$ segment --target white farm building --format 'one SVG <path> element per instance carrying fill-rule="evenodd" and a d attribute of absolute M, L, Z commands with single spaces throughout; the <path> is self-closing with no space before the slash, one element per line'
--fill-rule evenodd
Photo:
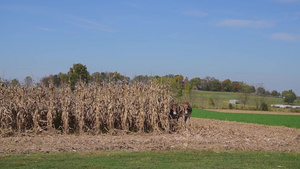
<path fill-rule="evenodd" d="M 239 104 L 241 102 L 238 100 L 229 100 L 229 103 L 234 104 Z"/>
<path fill-rule="evenodd" d="M 282 104 L 274 104 L 276 105 L 271 105 L 272 107 L 281 108 L 295 108 L 293 109 L 299 108 L 300 110 L 300 106 L 284 105 Z"/>

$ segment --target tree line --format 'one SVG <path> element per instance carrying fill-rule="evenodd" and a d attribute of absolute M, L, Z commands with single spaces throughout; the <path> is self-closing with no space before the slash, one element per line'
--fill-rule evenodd
<path fill-rule="evenodd" d="M 177 91 L 176 92 L 178 96 L 182 95 L 183 91 L 199 90 L 206 91 L 232 92 L 247 93 L 254 93 L 261 96 L 276 97 L 280 97 L 284 98 L 284 101 L 288 103 L 293 103 L 297 98 L 296 94 L 291 90 L 286 90 L 281 93 L 275 90 L 270 92 L 261 86 L 257 87 L 244 83 L 245 82 L 232 81 L 228 79 L 221 81 L 213 77 L 208 76 L 204 78 L 195 77 L 189 80 L 188 77 L 184 77 L 183 75 L 176 75 L 170 74 L 163 76 L 159 76 L 137 75 L 132 79 L 117 72 L 95 72 L 90 74 L 86 66 L 80 63 L 77 63 L 72 66 L 67 73 L 60 73 L 43 77 L 38 83 L 49 86 L 50 79 L 58 88 L 68 83 L 73 91 L 75 88 L 75 84 L 80 81 L 87 83 L 91 82 L 100 83 L 112 81 L 116 82 L 121 81 L 129 83 L 138 82 L 146 83 L 153 80 L 157 83 L 161 83 L 163 84 L 168 83 L 173 91 Z M 16 79 L 10 80 L 0 79 L 0 81 L 7 85 L 18 85 L 21 83 Z M 33 79 L 29 75 L 24 80 L 24 84 L 30 86 L 34 85 Z"/>

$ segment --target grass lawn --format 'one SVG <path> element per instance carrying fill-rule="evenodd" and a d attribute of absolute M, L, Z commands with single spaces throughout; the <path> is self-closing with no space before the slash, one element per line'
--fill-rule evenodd
<path fill-rule="evenodd" d="M 300 116 L 290 115 L 283 115 L 263 114 L 255 114 L 235 113 L 224 113 L 213 111 L 198 109 L 193 109 L 192 117 L 204 118 L 213 119 L 224 120 L 241 122 L 252 123 L 275 126 L 284 126 L 294 128 L 300 128 Z"/>
<path fill-rule="evenodd" d="M 219 153 L 208 151 L 177 151 L 155 152 L 128 152 L 119 151 L 115 152 L 106 152 L 84 153 L 69 153 L 47 154 L 10 155 L 10 156 L 0 157 L 0 169 L 15 168 L 40 168 L 38 169 L 47 168 L 111 168 L 186 168 L 260 168 L 266 169 L 271 168 L 300 168 L 300 154 L 294 153 L 257 152 L 223 152 Z"/>

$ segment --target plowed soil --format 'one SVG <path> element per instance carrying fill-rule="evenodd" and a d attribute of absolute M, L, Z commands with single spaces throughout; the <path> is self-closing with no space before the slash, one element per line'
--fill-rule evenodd
<path fill-rule="evenodd" d="M 182 130 L 181 132 L 169 134 L 141 134 L 137 133 L 129 134 L 119 134 L 115 136 L 106 134 L 94 136 L 92 135 L 64 135 L 56 134 L 50 135 L 43 134 L 32 136 L 34 135 L 6 137 L 0 138 L 0 155 L 11 154 L 30 153 L 43 152 L 41 153 L 60 152 L 95 151 L 112 150 L 138 151 L 151 150 L 180 150 L 184 149 L 207 150 L 219 151 L 232 150 L 263 151 L 290 152 L 300 152 L 300 130 L 284 127 L 279 127 L 233 122 L 194 118 L 192 118 L 189 126 Z"/>

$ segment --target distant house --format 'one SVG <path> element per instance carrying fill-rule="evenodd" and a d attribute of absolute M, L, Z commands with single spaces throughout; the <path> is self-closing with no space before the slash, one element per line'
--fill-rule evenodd
<path fill-rule="evenodd" d="M 241 102 L 238 100 L 229 100 L 229 103 L 234 104 L 239 104 Z"/>

